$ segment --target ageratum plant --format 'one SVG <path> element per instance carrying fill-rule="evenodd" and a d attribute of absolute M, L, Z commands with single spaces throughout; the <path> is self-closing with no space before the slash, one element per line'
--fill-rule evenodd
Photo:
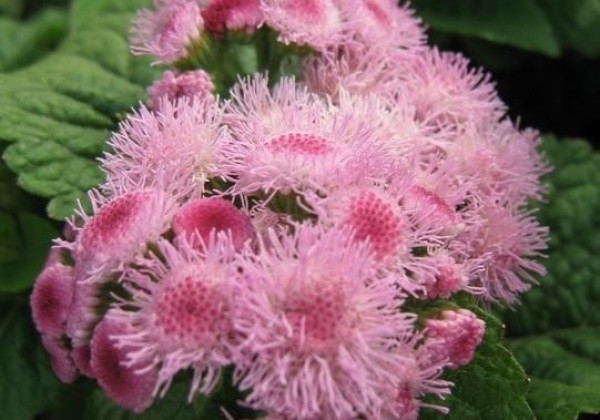
<path fill-rule="evenodd" d="M 537 150 L 538 132 L 520 128 L 506 116 L 506 109 L 485 72 L 472 68 L 463 56 L 428 47 L 423 26 L 410 9 L 386 0 L 235 1 L 156 0 L 152 9 L 140 11 L 132 26 L 131 47 L 134 54 L 148 54 L 168 69 L 148 90 L 148 101 L 126 116 L 109 142 L 110 150 L 100 159 L 106 182 L 89 192 L 91 211 L 82 206 L 54 247 L 30 297 L 33 316 L 57 376 L 67 384 L 82 375 L 92 378 L 116 404 L 141 413 L 166 394 L 174 381 L 189 381 L 188 401 L 210 397 L 226 376 L 241 393 L 241 401 L 221 401 L 224 413 L 236 402 L 270 419 L 415 419 L 427 411 L 449 412 L 444 400 L 454 391 L 444 372 L 468 366 L 485 334 L 486 322 L 466 306 L 473 302 L 513 306 L 544 269 L 538 261 L 546 249 L 547 229 L 537 222 L 529 204 L 543 197 L 539 178 L 549 170 Z"/>

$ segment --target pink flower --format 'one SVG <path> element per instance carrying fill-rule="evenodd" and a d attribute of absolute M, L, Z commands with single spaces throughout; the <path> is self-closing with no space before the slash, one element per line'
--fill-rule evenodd
<path fill-rule="evenodd" d="M 324 418 L 352 418 L 361 413 L 368 413 L 382 404 L 377 387 L 396 381 L 396 372 L 404 365 L 404 357 L 391 349 L 403 338 L 411 336 L 414 317 L 399 310 L 395 294 L 386 281 L 375 281 L 376 272 L 371 254 L 363 244 L 354 243 L 347 231 L 322 232 L 319 228 L 298 224 L 294 234 L 278 237 L 272 230 L 269 248 L 262 245 L 257 255 L 247 255 L 241 259 L 237 298 L 233 314 L 234 326 L 241 338 L 234 375 L 241 391 L 249 391 L 246 401 L 251 407 L 284 416 L 301 419 Z"/>
<path fill-rule="evenodd" d="M 201 101 L 205 98 L 212 99 L 213 84 L 210 75 L 203 70 L 188 71 L 181 73 L 172 70 L 168 70 L 163 73 L 161 78 L 153 83 L 148 89 L 149 101 L 149 108 L 157 112 L 164 101 L 176 102 L 180 98 L 189 98 L 191 103 L 196 98 Z"/>
<path fill-rule="evenodd" d="M 307 191 L 320 191 L 340 187 L 370 170 L 366 176 L 373 176 L 386 169 L 387 159 L 383 139 L 387 132 L 381 128 L 384 113 L 378 117 L 375 110 L 383 110 L 377 101 L 357 98 L 353 103 L 349 98 L 343 106 L 336 107 L 297 88 L 292 79 L 285 79 L 269 93 L 266 80 L 259 77 L 242 83 L 234 88 L 231 101 L 228 105 L 225 117 L 230 124 L 233 140 L 227 147 L 225 154 L 228 162 L 225 167 L 235 183 L 231 190 L 232 194 L 245 194 L 262 191 L 268 194 L 279 192 L 286 194 L 292 191 L 301 194 Z M 365 113 L 366 108 L 375 111 L 369 116 Z"/>
<path fill-rule="evenodd" d="M 467 245 L 466 251 L 470 253 L 471 258 L 481 258 L 483 269 L 479 280 L 485 289 L 484 297 L 494 300 L 499 299 L 511 305 L 517 301 L 516 295 L 529 289 L 532 284 L 537 282 L 535 275 L 541 276 L 545 274 L 545 268 L 538 260 L 543 257 L 547 246 L 548 228 L 539 225 L 532 212 L 518 211 L 514 209 L 501 207 L 493 203 L 487 203 L 480 208 L 481 223 L 457 239 Z"/>
<path fill-rule="evenodd" d="M 68 384 L 74 382 L 78 376 L 78 371 L 70 355 L 68 339 L 64 337 L 55 337 L 47 336 L 42 334 L 42 343 L 44 347 L 48 352 L 50 356 L 50 363 L 54 372 L 61 382 Z"/>
<path fill-rule="evenodd" d="M 318 50 L 321 50 L 340 41 L 342 34 L 343 25 L 341 13 L 333 0 L 261 0 L 261 6 L 266 24 L 279 33 L 278 40 L 286 45 L 291 43 L 308 46 Z"/>
<path fill-rule="evenodd" d="M 72 299 L 74 287 L 73 268 L 56 263 L 45 268 L 36 280 L 31 297 L 31 306 L 33 319 L 39 332 L 45 336 L 53 338 L 60 338 L 64 333 L 69 307 Z"/>
<path fill-rule="evenodd" d="M 154 0 L 155 10 L 144 9 L 139 12 L 134 23 L 131 36 L 131 49 L 134 54 L 151 54 L 157 59 L 156 63 L 162 63 L 171 64 L 185 58 L 188 54 L 188 49 L 199 40 L 203 30 L 203 22 L 198 2 L 194 0 Z"/>
<path fill-rule="evenodd" d="M 490 81 L 490 76 L 479 69 L 471 68 L 467 59 L 459 54 L 441 52 L 436 49 L 424 49 L 410 60 L 402 64 L 398 72 L 399 78 L 397 89 L 408 94 L 415 107 L 415 119 L 439 131 L 454 135 L 459 134 L 472 127 L 477 127 L 502 117 L 506 110 L 505 106 L 498 97 L 493 85 Z"/>
<path fill-rule="evenodd" d="M 480 295 L 486 291 L 481 287 L 472 286 L 472 283 L 478 282 L 478 278 L 483 270 L 483 260 L 473 259 L 469 259 L 462 263 L 457 263 L 455 259 L 447 255 L 445 250 L 427 258 L 427 264 L 431 269 L 420 273 L 419 282 L 425 286 L 427 299 L 433 299 L 442 298 L 446 299 L 455 293 L 463 290 L 476 295 Z"/>
<path fill-rule="evenodd" d="M 168 230 L 177 205 L 165 194 L 157 190 L 146 189 L 121 195 L 108 200 L 95 191 L 90 192 L 95 215 L 89 216 L 81 211 L 80 215 L 83 220 L 83 227 L 77 227 L 77 236 L 74 243 L 62 242 L 63 246 L 70 250 L 74 263 L 74 289 L 68 312 L 65 329 L 76 348 L 88 344 L 91 332 L 108 307 L 111 288 L 118 282 L 124 269 L 147 250 L 148 246 L 157 241 L 160 236 Z"/>
<path fill-rule="evenodd" d="M 425 32 L 418 19 L 413 15 L 413 11 L 406 7 L 400 7 L 396 0 L 335 0 L 346 17 L 345 30 L 356 36 L 358 41 L 367 45 L 372 48 L 377 48 L 389 50 L 396 48 L 407 49 L 415 49 L 423 46 L 425 42 Z"/>
<path fill-rule="evenodd" d="M 202 198 L 189 201 L 180 208 L 173 220 L 173 231 L 177 237 L 185 237 L 193 247 L 200 248 L 201 243 L 208 244 L 211 236 L 221 232 L 231 236 L 233 245 L 237 249 L 242 248 L 245 243 L 253 238 L 254 230 L 249 216 L 236 208 L 232 203 L 224 199 L 216 197 Z"/>
<path fill-rule="evenodd" d="M 446 310 L 442 312 L 439 319 L 428 319 L 425 328 L 424 333 L 427 338 L 423 346 L 423 351 L 427 353 L 431 364 L 436 364 L 443 361 L 449 369 L 456 369 L 467 364 L 473 359 L 476 349 L 482 341 L 485 331 L 485 324 L 482 320 L 478 319 L 474 313 L 465 309 L 459 309 L 457 310 Z"/>
<path fill-rule="evenodd" d="M 118 319 L 122 324 L 136 326 L 133 330 L 114 335 L 118 348 L 127 348 L 128 352 L 122 361 L 123 366 L 135 368 L 145 372 L 157 370 L 158 374 L 153 393 L 164 395 L 168 389 L 173 378 L 179 371 L 190 368 L 194 372 L 190 394 L 190 400 L 197 391 L 208 395 L 218 381 L 221 368 L 230 363 L 231 330 L 230 303 L 233 296 L 230 285 L 236 266 L 231 262 L 234 251 L 232 245 L 226 237 L 214 238 L 200 250 L 183 241 L 178 241 L 178 248 L 166 241 L 158 242 L 157 253 L 144 260 L 138 260 L 139 270 L 129 270 L 126 286 L 132 297 L 117 304 L 120 308 L 110 312 L 107 316 Z"/>
<path fill-rule="evenodd" d="M 533 130 L 519 131 L 509 119 L 498 121 L 490 122 L 476 131 L 465 132 L 461 137 L 457 147 L 448 149 L 450 158 L 455 160 L 459 166 L 459 171 L 465 176 L 471 177 L 477 188 L 471 193 L 480 201 L 494 200 L 505 205 L 516 207 L 524 205 L 528 199 L 541 200 L 544 189 L 540 182 L 540 176 L 548 172 L 549 168 L 537 150 L 540 140 L 539 134 Z"/>
<path fill-rule="evenodd" d="M 396 419 L 417 420 L 421 408 L 430 408 L 445 414 L 449 408 L 432 403 L 426 403 L 420 400 L 427 395 L 443 399 L 450 394 L 451 383 L 440 378 L 444 366 L 443 362 L 434 363 L 429 357 L 428 353 L 423 351 L 422 347 L 405 354 L 405 361 L 401 371 L 397 372 L 396 386 L 389 386 L 382 390 L 381 394 L 385 401 L 383 408 L 376 418 L 391 420 Z M 421 336 L 415 335 L 409 345 L 414 346 L 420 340 Z"/>
<path fill-rule="evenodd" d="M 106 154 L 101 160 L 103 168 L 107 176 L 107 181 L 102 188 L 112 194 L 144 188 L 157 188 L 168 192 L 180 199 L 201 194 L 208 179 L 221 174 L 221 148 L 227 134 L 221 124 L 222 113 L 214 99 L 210 95 L 202 98 L 197 97 L 192 100 L 183 97 L 176 102 L 164 101 L 157 112 L 152 112 L 143 106 L 121 123 L 119 131 L 114 133 L 109 143 L 114 152 Z"/>
<path fill-rule="evenodd" d="M 208 4 L 200 11 L 204 21 L 204 29 L 213 36 L 219 36 L 223 34 L 225 30 L 234 31 L 242 30 L 252 32 L 262 24 L 263 18 L 263 13 L 260 7 L 260 0 L 209 0 Z"/>
<path fill-rule="evenodd" d="M 91 354 L 91 365 L 94 375 L 97 379 L 100 386 L 113 401 L 123 407 L 138 413 L 142 412 L 152 404 L 153 398 L 153 391 L 157 381 L 157 372 L 153 369 L 141 371 L 137 365 L 131 366 L 125 366 L 125 361 L 130 349 L 125 346 L 118 346 L 115 337 L 133 332 L 133 326 L 112 318 L 109 313 L 97 326 L 90 344 Z"/>
<path fill-rule="evenodd" d="M 102 203 L 105 199 L 98 195 L 93 198 L 94 213 L 91 217 L 84 215 L 85 221 L 72 247 L 73 257 L 76 263 L 76 276 L 81 276 L 82 272 L 94 277 L 98 274 L 106 274 L 107 270 L 122 268 L 124 264 L 131 262 L 134 258 L 145 250 L 148 243 L 155 241 L 168 229 L 176 207 L 171 198 L 158 190 L 146 189 L 138 191 L 125 193 Z"/>

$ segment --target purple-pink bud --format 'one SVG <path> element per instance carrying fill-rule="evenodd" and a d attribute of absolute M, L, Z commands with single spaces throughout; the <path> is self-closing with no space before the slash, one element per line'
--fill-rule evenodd
<path fill-rule="evenodd" d="M 64 328 L 73 294 L 74 287 L 73 268 L 56 263 L 44 269 L 37 279 L 34 286 L 30 301 L 32 310 L 33 319 L 39 332 L 48 337 L 58 338 L 64 334 Z"/>
<path fill-rule="evenodd" d="M 465 309 L 447 310 L 443 312 L 441 319 L 429 319 L 426 324 L 425 333 L 427 339 L 424 345 L 429 352 L 431 357 L 435 362 L 447 359 L 446 366 L 452 369 L 456 369 L 467 364 L 473 359 L 476 348 L 482 342 L 485 331 L 485 324 L 483 320 L 478 319 L 474 313 Z"/>
<path fill-rule="evenodd" d="M 211 234 L 217 234 L 221 231 L 231 235 L 233 244 L 236 249 L 240 249 L 246 241 L 250 239 L 255 235 L 253 226 L 250 217 L 238 209 L 229 201 L 219 198 L 200 198 L 188 202 L 178 211 L 173 220 L 173 230 L 177 236 L 183 236 L 190 241 L 194 247 L 200 246 L 200 239 L 205 245 L 209 244 Z"/>
<path fill-rule="evenodd" d="M 117 345 L 115 338 L 122 334 L 126 334 L 131 332 L 132 327 L 125 323 L 112 319 L 108 315 L 97 326 L 90 344 L 91 352 L 91 365 L 94 375 L 97 379 L 100 386 L 112 400 L 121 406 L 138 413 L 143 411 L 151 405 L 153 400 L 153 394 L 157 381 L 157 371 L 152 369 L 141 372 L 137 372 L 137 366 L 125 366 L 124 363 L 129 349 Z"/>

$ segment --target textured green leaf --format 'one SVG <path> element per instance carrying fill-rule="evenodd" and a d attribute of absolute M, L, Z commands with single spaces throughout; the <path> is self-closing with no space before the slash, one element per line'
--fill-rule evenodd
<path fill-rule="evenodd" d="M 48 9 L 30 21 L 22 22 L 15 21 L 6 17 L 0 17 L 0 72 L 7 72 L 31 63 L 58 44 L 65 34 L 67 29 L 67 13 L 53 9 Z"/>
<path fill-rule="evenodd" d="M 458 1 L 446 0 L 413 0 L 412 2 L 418 13 L 428 25 L 435 29 L 456 34 L 478 37 L 492 42 L 510 45 L 523 49 L 556 57 L 559 53 L 559 46 L 547 17 L 534 0 L 462 0 Z"/>
<path fill-rule="evenodd" d="M 20 255 L 12 260 L 0 263 L 0 292 L 16 292 L 24 290 L 30 287 L 39 273 L 45 261 L 53 239 L 59 235 L 59 231 L 46 219 L 30 214 L 24 213 L 18 215 L 15 224 L 15 228 L 22 238 L 22 247 Z"/>
<path fill-rule="evenodd" d="M 596 57 L 600 56 L 600 0 L 538 0 L 543 7 L 550 20 L 561 43 L 567 47 L 575 50 L 580 53 L 590 57 Z"/>
<path fill-rule="evenodd" d="M 48 210 L 51 217 L 61 219 L 71 214 L 75 200 L 84 196 L 84 191 L 102 182 L 102 174 L 95 159 L 105 147 L 105 143 L 121 115 L 131 109 L 144 95 L 144 86 L 148 85 L 155 75 L 155 70 L 150 69 L 148 60 L 133 57 L 129 52 L 127 36 L 133 12 L 146 1 L 119 2 L 112 0 L 79 0 L 74 3 L 71 19 L 71 31 L 57 51 L 32 65 L 19 71 L 0 76 L 0 139 L 12 143 L 4 153 L 5 162 L 18 176 L 18 184 L 27 191 L 50 199 Z"/>
<path fill-rule="evenodd" d="M 542 147 L 555 169 L 545 180 L 548 186 L 548 203 L 540 209 L 539 219 L 551 228 L 551 236 L 547 261 L 548 275 L 540 280 L 540 284 L 524 295 L 522 307 L 505 315 L 510 337 L 510 347 L 533 380 L 529 400 L 539 420 L 576 419 L 579 414 L 600 412 L 600 312 L 597 307 L 600 300 L 600 217 L 600 154 L 593 152 L 589 144 L 580 140 L 558 140 L 553 137 L 546 137 Z"/>
<path fill-rule="evenodd" d="M 39 336 L 35 331 L 28 314 L 29 306 L 18 303 L 12 305 L 8 308 L 0 306 L 0 372 L 0 407 L 2 407 L 2 418 L 13 420 L 31 420 L 37 414 L 43 411 L 56 396 L 59 391 L 59 384 L 49 366 L 48 356 L 40 343 Z"/>
<path fill-rule="evenodd" d="M 486 332 L 482 343 L 477 350 L 475 357 L 469 365 L 455 371 L 448 371 L 444 377 L 455 384 L 451 395 L 443 405 L 451 409 L 449 415 L 443 418 L 461 420 L 471 419 L 484 420 L 519 420 L 534 419 L 533 414 L 525 398 L 528 386 L 527 378 L 524 371 L 509 351 L 502 345 L 503 327 L 499 321 L 488 313 L 475 307 L 467 308 L 476 313 L 486 324 Z M 442 417 L 434 414 L 430 409 L 422 412 L 424 420 Z"/>

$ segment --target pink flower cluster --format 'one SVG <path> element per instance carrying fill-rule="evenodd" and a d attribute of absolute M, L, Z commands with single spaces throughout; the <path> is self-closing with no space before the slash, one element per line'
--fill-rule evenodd
<path fill-rule="evenodd" d="M 538 133 L 513 125 L 486 74 L 471 68 L 465 58 L 426 47 L 424 31 L 409 9 L 397 7 L 393 0 L 217 1 L 157 0 L 156 11 L 141 11 L 135 27 L 134 49 L 170 62 L 205 29 L 215 37 L 225 31 L 269 25 L 281 41 L 309 45 L 314 51 L 303 58 L 301 77 L 269 81 L 261 74 L 239 80 L 225 100 L 214 96 L 209 73 L 169 71 L 149 89 L 150 103 L 129 115 L 110 139 L 111 151 L 101 159 L 107 182 L 90 192 L 91 215 L 80 209 L 37 280 L 31 300 L 34 319 L 60 379 L 70 383 L 80 374 L 93 378 L 115 402 L 138 413 L 149 407 L 156 396 L 164 396 L 178 372 L 191 371 L 190 401 L 199 393 L 210 395 L 227 366 L 233 373 L 233 383 L 245 394 L 244 404 L 274 418 L 307 419 L 394 418 L 415 419 L 423 406 L 447 412 L 443 405 L 422 402 L 426 396 L 442 399 L 450 393 L 452 384 L 441 378 L 444 368 L 456 369 L 470 362 L 483 338 L 486 325 L 471 312 L 451 302 L 455 293 L 470 294 L 480 301 L 498 301 L 512 305 L 544 270 L 537 258 L 543 256 L 547 233 L 527 208 L 528 201 L 541 199 L 540 175 L 548 170 L 537 150 Z M 418 312 L 434 301 L 446 310 Z"/>

